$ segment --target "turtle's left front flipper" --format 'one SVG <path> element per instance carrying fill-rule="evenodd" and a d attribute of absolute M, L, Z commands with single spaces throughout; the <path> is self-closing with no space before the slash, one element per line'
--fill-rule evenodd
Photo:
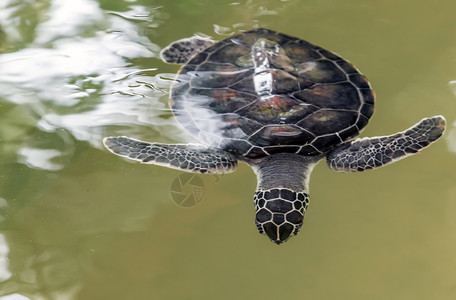
<path fill-rule="evenodd" d="M 388 136 L 368 138 L 364 138 L 346 142 L 341 144 L 327 154 L 327 163 L 330 168 L 336 171 L 343 172 L 354 172 L 381 167 L 414 154 L 426 147 L 440 138 L 445 130 L 446 122 L 444 116 L 436 116 L 424 119 L 408 129 L 402 132 Z"/>
<path fill-rule="evenodd" d="M 105 147 L 113 153 L 117 155 L 144 163 L 162 166 L 188 172 L 199 173 L 220 174 L 232 172 L 237 168 L 237 159 L 227 152 L 218 151 L 210 149 L 202 145 L 188 144 L 173 144 L 151 143 L 146 142 L 122 136 L 118 137 L 106 137 L 103 141 Z"/>

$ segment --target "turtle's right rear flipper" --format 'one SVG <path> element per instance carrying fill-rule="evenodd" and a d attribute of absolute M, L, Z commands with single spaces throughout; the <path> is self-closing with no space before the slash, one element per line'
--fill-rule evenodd
<path fill-rule="evenodd" d="M 218 174 L 233 172 L 237 166 L 237 159 L 229 153 L 210 149 L 202 145 L 188 144 L 172 144 L 150 143 L 123 136 L 117 137 L 108 137 L 103 140 L 105 147 L 113 153 L 117 155 L 144 163 L 162 166 L 188 172 Z"/>
<path fill-rule="evenodd" d="M 168 63 L 184 64 L 192 57 L 196 54 L 202 51 L 211 46 L 215 43 L 213 40 L 201 38 L 202 37 L 192 37 L 178 40 L 172 43 L 163 49 L 160 54 L 162 60 Z"/>

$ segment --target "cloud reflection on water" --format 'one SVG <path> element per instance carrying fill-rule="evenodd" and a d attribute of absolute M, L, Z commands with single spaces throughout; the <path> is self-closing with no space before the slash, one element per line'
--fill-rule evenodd
<path fill-rule="evenodd" d="M 0 282 L 2 282 L 10 278 L 12 274 L 11 273 L 8 268 L 9 263 L 8 256 L 9 251 L 9 247 L 3 234 L 0 234 Z"/>
<path fill-rule="evenodd" d="M 159 47 L 144 36 L 138 28 L 138 21 L 145 22 L 147 27 L 154 27 L 154 22 L 160 22 L 160 17 L 140 6 L 131 6 L 129 11 L 107 13 L 101 10 L 97 2 L 86 0 L 52 1 L 46 14 L 48 19 L 35 27 L 36 36 L 31 43 L 32 46 L 15 52 L 0 54 L 0 99 L 19 105 L 35 119 L 37 128 L 45 132 L 55 132 L 60 129 L 65 129 L 77 140 L 87 141 L 95 147 L 101 147 L 101 140 L 107 133 L 109 127 L 122 126 L 126 134 L 144 127 L 164 126 L 175 127 L 175 122 L 170 118 L 158 117 L 168 110 L 166 102 L 167 92 L 170 82 L 156 75 L 156 68 L 140 69 L 130 62 L 131 60 L 158 57 Z M 17 150 L 19 161 L 32 168 L 44 169 L 54 171 L 61 169 L 64 165 L 50 163 L 50 159 L 74 152 L 67 150 L 75 145 L 55 134 L 54 140 L 35 149 L 27 142 Z M 6 20 L 14 19 L 13 15 L 21 8 L 20 4 L 11 1 L 5 6 L 14 8 L 2 12 Z M 54 144 L 65 143 L 66 153 L 61 149 L 52 149 Z M 7 33 L 14 32 L 12 23 L 4 24 Z M 180 131 L 171 129 L 177 136 Z M 25 122 L 22 126 L 31 126 Z"/>
<path fill-rule="evenodd" d="M 30 300 L 31 298 L 26 297 L 22 295 L 15 293 L 14 294 L 10 294 L 5 296 L 0 296 L 0 300 Z"/>

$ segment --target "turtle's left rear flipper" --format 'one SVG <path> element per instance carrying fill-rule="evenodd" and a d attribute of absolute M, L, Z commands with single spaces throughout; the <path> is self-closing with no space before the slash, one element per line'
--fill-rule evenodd
<path fill-rule="evenodd" d="M 117 155 L 144 163 L 157 165 L 188 172 L 218 174 L 233 172 L 237 166 L 237 159 L 229 153 L 221 151 L 213 150 L 202 145 L 188 144 L 172 144 L 150 143 L 122 136 L 117 137 L 106 137 L 103 141 L 105 147 L 113 153 Z"/>
<path fill-rule="evenodd" d="M 388 136 L 367 138 L 363 138 L 343 143 L 327 154 L 327 163 L 330 168 L 336 171 L 343 172 L 354 172 L 381 167 L 414 154 L 426 147 L 440 138 L 445 130 L 446 122 L 444 116 L 436 116 L 424 119 L 408 129 L 402 132 Z"/>
<path fill-rule="evenodd" d="M 190 58 L 204 50 L 209 47 L 216 43 L 214 41 L 209 39 L 197 37 L 194 37 L 181 39 L 172 43 L 166 47 L 161 51 L 160 55 L 163 61 L 170 63 L 183 64 L 188 62 Z"/>

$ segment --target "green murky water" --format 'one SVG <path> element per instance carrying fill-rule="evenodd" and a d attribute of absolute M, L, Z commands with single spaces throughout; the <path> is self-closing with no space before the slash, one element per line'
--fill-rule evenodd
<path fill-rule="evenodd" d="M 38 1 L 2 0 L 0 8 L 0 299 L 415 299 L 456 299 L 456 35 L 456 4 L 453 0 L 355 1 L 306 1 L 142 0 L 136 1 L 46 0 Z M 377 95 L 376 113 L 362 136 L 389 134 L 404 129 L 426 116 L 445 114 L 449 127 L 444 138 L 421 154 L 385 168 L 360 174 L 340 174 L 330 171 L 323 162 L 315 169 L 311 181 L 311 205 L 300 234 L 284 245 L 276 246 L 255 231 L 252 198 L 256 180 L 252 171 L 242 164 L 236 173 L 223 176 L 199 176 L 195 199 L 179 200 L 182 207 L 172 201 L 170 189 L 179 172 L 163 168 L 130 163 L 110 154 L 101 147 L 102 137 L 109 135 L 126 135 L 159 142 L 186 142 L 190 140 L 176 124 L 167 107 L 167 90 L 176 67 L 162 63 L 158 58 L 159 51 L 171 41 L 198 33 L 219 39 L 257 25 L 303 38 L 334 51 L 356 64 L 371 81 Z M 193 192 L 186 186 L 181 193 Z"/>

